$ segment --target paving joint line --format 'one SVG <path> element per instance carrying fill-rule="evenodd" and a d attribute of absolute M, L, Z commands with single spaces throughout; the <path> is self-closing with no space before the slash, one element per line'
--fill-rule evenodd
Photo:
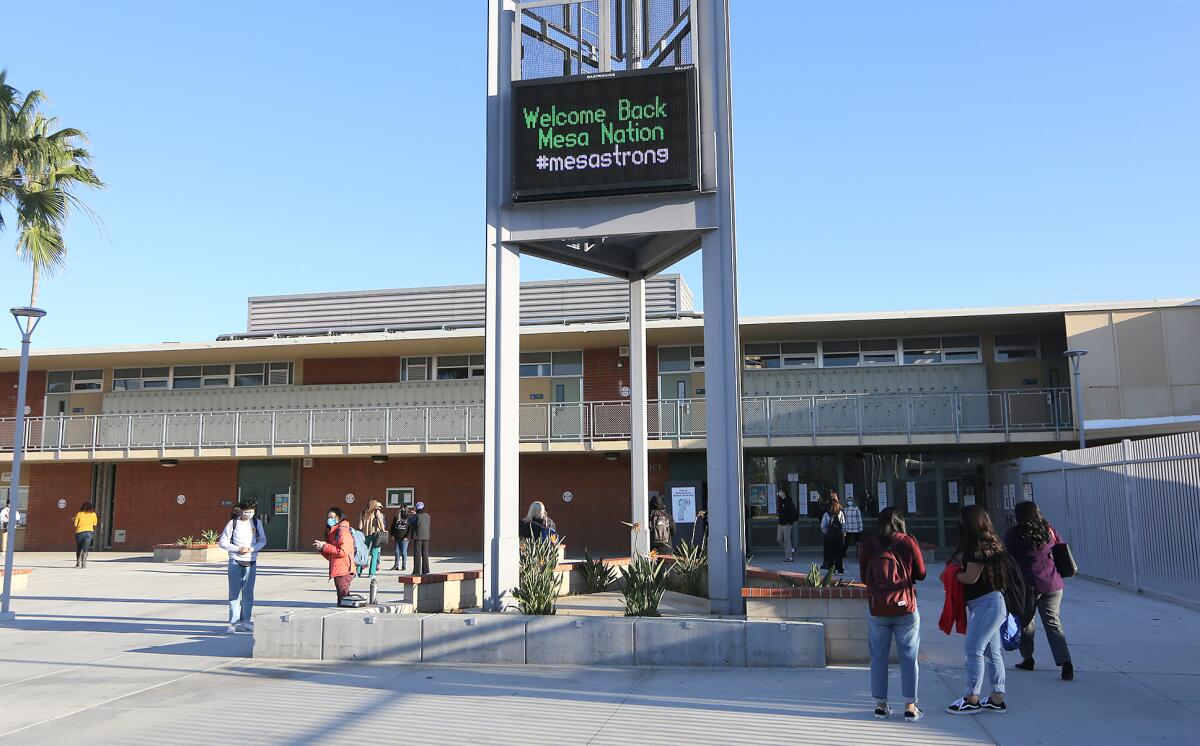
<path fill-rule="evenodd" d="M 594 734 L 590 737 L 586 743 L 590 746 L 613 719 L 619 711 L 629 700 L 638 689 L 648 674 L 650 669 L 643 667 L 637 680 L 630 689 L 605 720 L 597 729 Z"/>

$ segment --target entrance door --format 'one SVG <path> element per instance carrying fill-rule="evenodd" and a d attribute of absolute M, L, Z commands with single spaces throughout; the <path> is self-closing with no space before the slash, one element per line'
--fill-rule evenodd
<path fill-rule="evenodd" d="M 575 377 L 551 379 L 551 392 L 553 404 L 551 410 L 551 436 L 555 438 L 576 439 L 582 437 L 583 418 L 580 404 L 581 396 L 581 379 Z"/>
<path fill-rule="evenodd" d="M 239 463 L 238 476 L 238 488 L 239 500 L 257 500 L 257 514 L 263 521 L 267 536 L 267 549 L 289 549 L 289 521 L 293 511 L 291 481 L 292 463 L 288 460 L 267 460 L 263 461 L 246 461 Z"/>

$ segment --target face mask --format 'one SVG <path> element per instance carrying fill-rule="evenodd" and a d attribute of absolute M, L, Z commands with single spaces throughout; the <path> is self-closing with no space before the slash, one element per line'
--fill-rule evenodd
<path fill-rule="evenodd" d="M 245 511 L 240 514 L 240 520 L 251 520 L 254 516 L 254 511 Z"/>
<path fill-rule="evenodd" d="M 331 517 L 327 519 L 327 525 L 328 527 L 332 527 L 336 525 L 338 521 L 334 518 Z"/>

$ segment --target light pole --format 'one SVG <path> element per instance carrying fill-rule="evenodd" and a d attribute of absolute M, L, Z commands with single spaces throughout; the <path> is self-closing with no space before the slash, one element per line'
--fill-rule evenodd
<path fill-rule="evenodd" d="M 1064 352 L 1064 356 L 1070 360 L 1074 381 L 1075 415 L 1077 419 L 1077 430 L 1080 450 L 1086 448 L 1085 427 L 1085 422 L 1083 409 L 1080 370 L 1081 358 L 1089 353 L 1085 350 L 1079 349 L 1069 349 Z"/>
<path fill-rule="evenodd" d="M 44 310 L 31 307 L 17 307 L 10 310 L 20 330 L 22 337 L 15 419 L 12 474 L 7 501 L 9 516 L 7 524 L 7 544 L 5 554 L 2 599 L 0 603 L 0 621 L 12 621 L 16 616 L 10 609 L 16 527 L 18 521 L 16 496 L 20 488 L 20 474 L 23 451 L 26 388 L 28 373 L 28 364 L 30 343 L 33 332 L 40 321 L 47 314 Z"/>

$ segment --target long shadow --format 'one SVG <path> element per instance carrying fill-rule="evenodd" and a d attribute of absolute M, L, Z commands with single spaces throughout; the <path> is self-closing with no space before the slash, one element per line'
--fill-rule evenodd
<path fill-rule="evenodd" d="M 14 596 L 13 599 L 33 602 L 40 601 L 53 601 L 144 604 L 171 605 L 178 604 L 227 607 L 228 603 L 226 599 L 211 598 L 198 599 L 169 599 L 94 597 L 38 596 Z M 255 599 L 255 608 L 268 607 L 294 608 L 299 607 L 333 607 L 333 604 L 307 601 L 276 601 Z"/>

